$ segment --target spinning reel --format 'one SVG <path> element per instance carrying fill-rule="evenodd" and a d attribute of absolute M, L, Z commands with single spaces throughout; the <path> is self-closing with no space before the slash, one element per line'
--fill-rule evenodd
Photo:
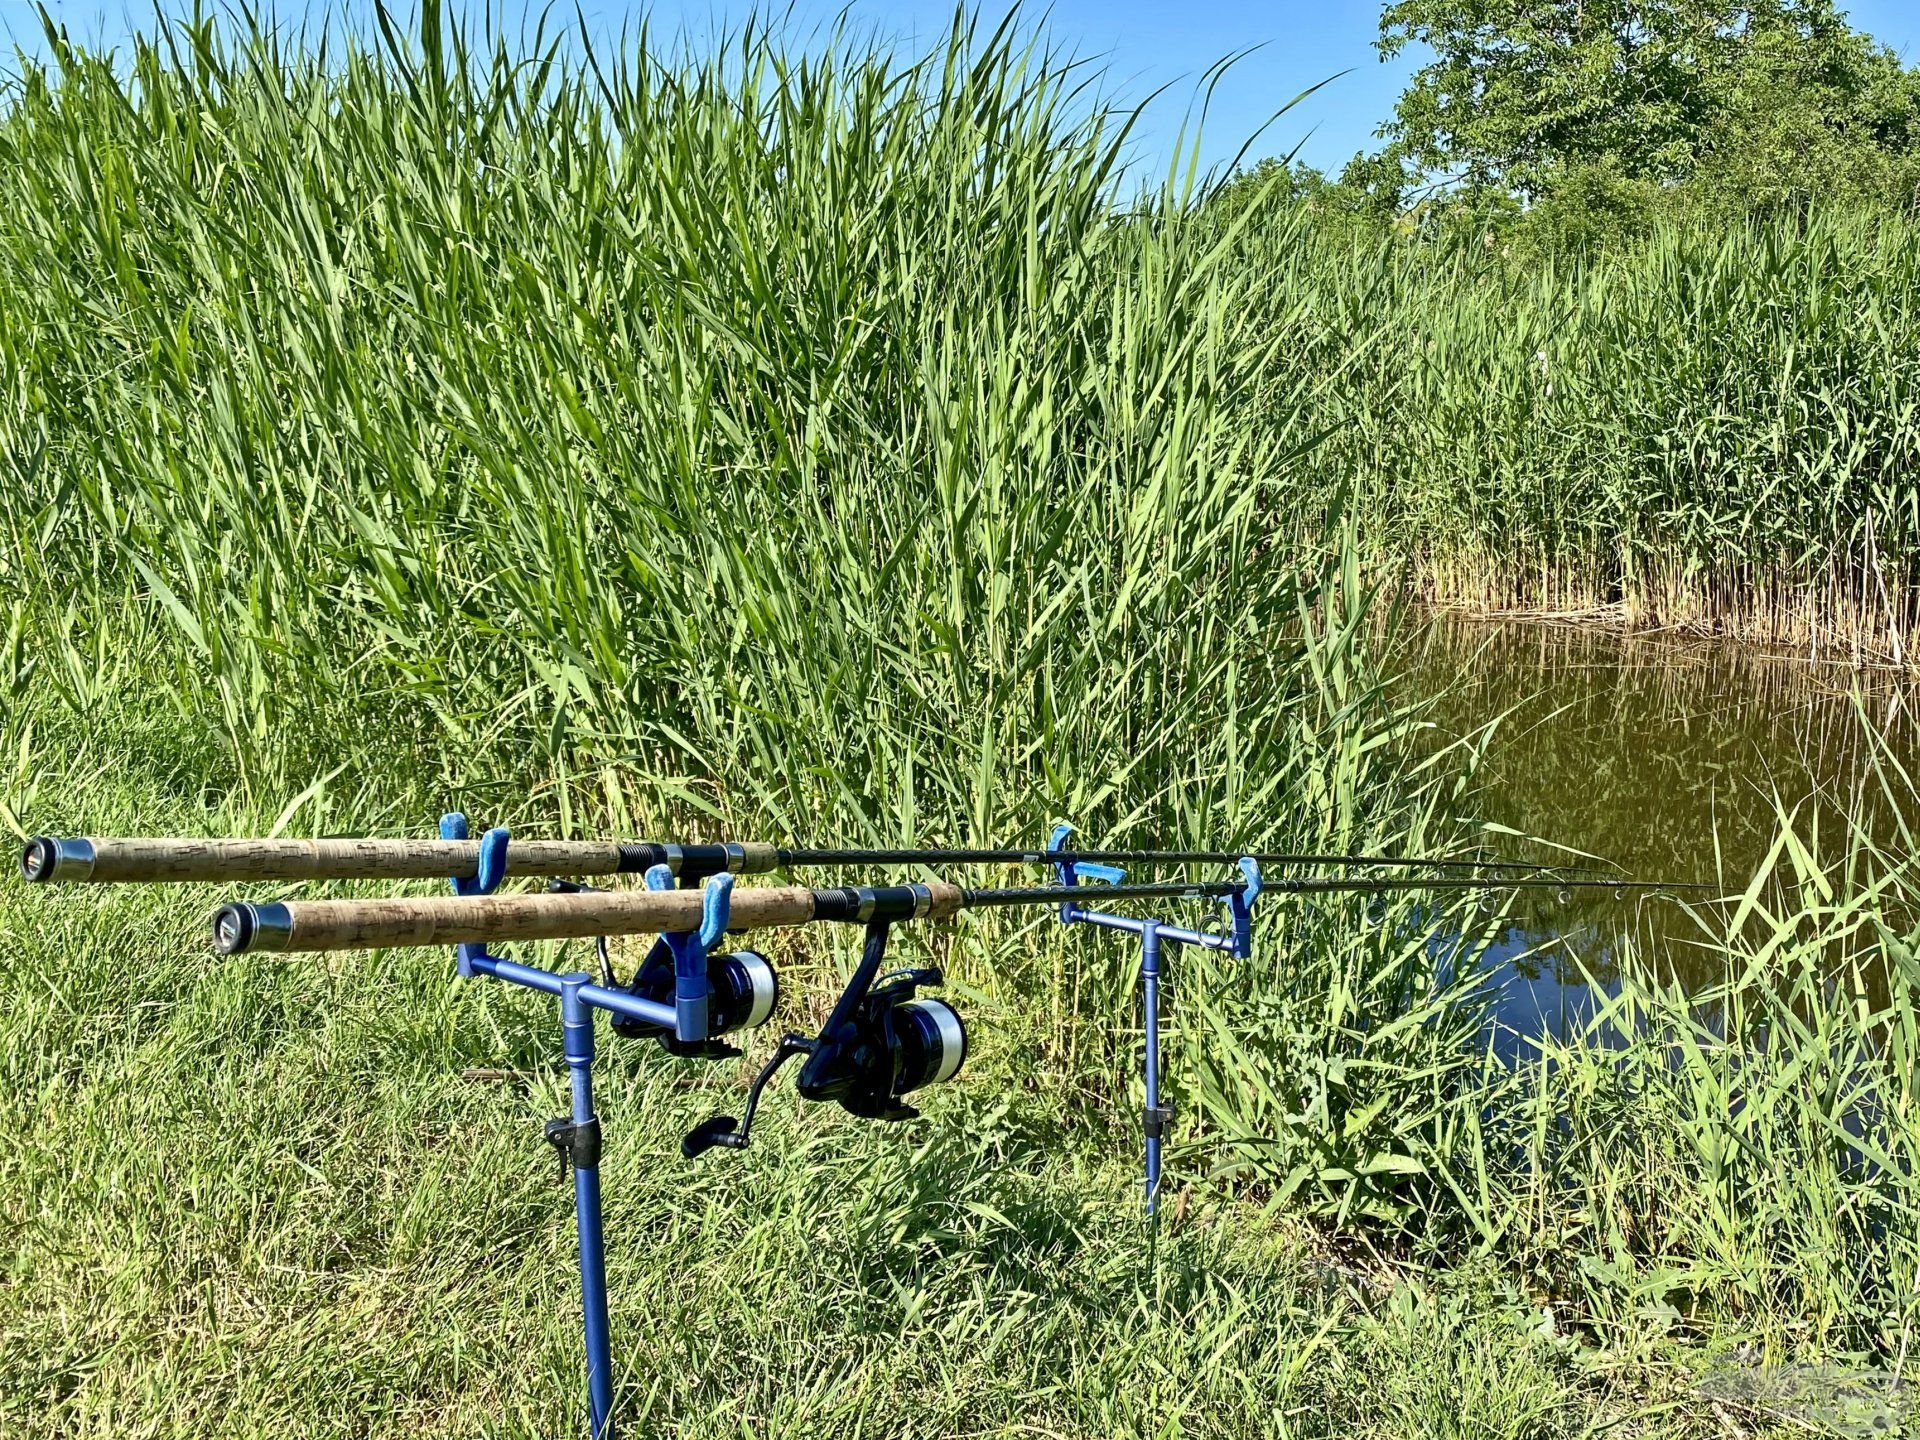
<path fill-rule="evenodd" d="M 777 973 L 766 956 L 754 948 L 719 954 L 716 946 L 724 936 L 724 912 L 699 936 L 679 934 L 657 936 L 630 984 L 622 986 L 615 977 L 606 937 L 597 937 L 595 947 L 604 984 L 665 1007 L 675 1006 L 680 969 L 690 964 L 703 967 L 709 988 L 706 1000 L 706 1040 L 679 1040 L 671 1027 L 617 1014 L 610 1023 L 615 1033 L 628 1038 L 654 1038 L 667 1052 L 682 1058 L 720 1059 L 740 1056 L 745 1052 L 720 1040 L 720 1036 L 759 1028 L 771 1018 L 781 994 Z M 597 888 L 555 879 L 548 884 L 552 893 L 584 893 Z M 658 867 L 647 874 L 649 889 L 668 889 L 673 881 Z M 718 930 L 709 943 L 704 932 L 710 927 Z"/>
<path fill-rule="evenodd" d="M 943 1000 L 918 997 L 918 987 L 945 983 L 938 968 L 916 968 L 880 975 L 890 928 L 887 921 L 868 922 L 861 960 L 818 1036 L 784 1035 L 774 1054 L 753 1081 L 742 1117 L 716 1114 L 687 1134 L 682 1143 L 682 1154 L 690 1159 L 718 1145 L 739 1150 L 748 1144 L 751 1125 L 766 1084 L 789 1059 L 806 1056 L 796 1087 L 809 1100 L 834 1100 L 855 1116 L 891 1122 L 915 1118 L 919 1112 L 902 1101 L 905 1094 L 953 1079 L 964 1062 L 967 1045 L 966 1029 L 957 1011 Z"/>
<path fill-rule="evenodd" d="M 796 1087 L 807 1100 L 836 1101 L 853 1116 L 886 1121 L 913 1119 L 920 1113 L 901 1098 L 921 1088 L 951 1080 L 960 1070 L 968 1047 L 964 1024 L 956 1010 L 943 1000 L 920 997 L 919 988 L 945 983 L 938 968 L 913 968 L 881 975 L 890 928 L 889 919 L 868 918 L 861 959 L 818 1037 L 787 1033 L 751 1085 L 743 1116 L 714 1115 L 683 1138 L 682 1151 L 688 1159 L 716 1146 L 745 1148 L 764 1087 L 789 1059 L 806 1056 Z M 629 985 L 616 981 L 605 937 L 595 942 L 604 984 L 649 1003 L 656 1013 L 671 1011 L 683 1001 L 682 978 L 689 969 L 702 973 L 708 990 L 702 1001 L 705 1039 L 681 1040 L 669 1024 L 615 1012 L 611 1022 L 614 1032 L 630 1038 L 651 1038 L 676 1057 L 709 1059 L 736 1057 L 744 1052 L 719 1037 L 759 1028 L 773 1016 L 781 990 L 772 962 L 757 950 L 718 951 L 726 926 L 725 894 L 731 878 L 724 875 L 709 893 L 706 918 L 698 934 L 672 932 L 658 936 Z M 850 919 L 873 914 L 871 891 L 842 891 L 834 896 Z M 663 866 L 646 873 L 650 889 L 670 889 L 675 880 Z M 555 879 L 548 888 L 557 893 L 581 893 L 592 887 Z M 921 897 L 906 894 L 892 899 L 917 905 Z"/>

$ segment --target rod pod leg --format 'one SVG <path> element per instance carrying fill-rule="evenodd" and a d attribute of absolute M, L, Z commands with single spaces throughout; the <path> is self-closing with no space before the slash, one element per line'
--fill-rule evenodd
<path fill-rule="evenodd" d="M 593 1010 L 580 998 L 579 989 L 592 980 L 586 973 L 562 976 L 562 1015 L 564 1048 L 571 1081 L 571 1124 L 563 1131 L 565 1146 L 550 1125 L 548 1134 L 573 1169 L 582 1294 L 591 1440 L 613 1440 L 612 1403 L 612 1372 L 599 1169 L 600 1134 L 593 1105 L 591 1067 L 594 1056 Z"/>
<path fill-rule="evenodd" d="M 1145 1205 L 1148 1216 L 1155 1214 L 1161 1173 L 1162 1130 L 1171 1112 L 1162 1109 L 1159 1096 L 1159 1021 L 1160 939 L 1158 921 L 1148 920 L 1141 927 L 1141 974 L 1143 987 L 1145 1114 Z"/>

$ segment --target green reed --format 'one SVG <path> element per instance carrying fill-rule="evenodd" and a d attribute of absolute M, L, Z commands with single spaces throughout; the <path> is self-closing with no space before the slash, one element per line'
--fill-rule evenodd
<path fill-rule="evenodd" d="M 1396 238 L 1370 245 L 1320 238 L 1298 213 L 1269 214 L 1241 244 L 1285 267 L 1285 283 L 1272 287 L 1288 385 L 1315 384 L 1320 419 L 1331 430 L 1319 464 L 1348 491 L 1363 532 L 1381 559 L 1412 560 L 1414 581 L 1433 599 L 1491 609 L 1590 611 L 1798 645 L 1834 657 L 1905 658 L 1916 619 L 1911 602 L 1920 573 L 1920 526 L 1905 485 L 1920 451 L 1920 225 L 1899 216 L 1818 212 L 1799 220 L 1704 233 L 1681 228 L 1581 259 L 1519 265 L 1492 251 L 1439 251 Z"/>
<path fill-rule="evenodd" d="M 383 746 L 461 753 L 462 778 L 526 775 L 649 823 L 659 794 L 734 824 L 778 822 L 795 833 L 988 835 L 1051 804 L 1124 832 L 1193 832 L 1166 769 L 1208 735 L 1190 775 L 1229 781 L 1260 761 L 1265 727 L 1221 724 L 1223 715 L 1285 695 L 1300 569 L 1258 545 L 1262 494 L 1291 473 L 1276 441 L 1224 413 L 1261 358 L 1233 322 L 1259 277 L 1220 274 L 1215 240 L 1188 226 L 1116 223 L 1121 121 L 1075 109 L 1065 68 L 1003 35 L 967 37 L 913 63 L 832 48 L 793 60 L 758 32 L 711 59 L 570 49 L 537 65 L 432 21 L 425 43 L 321 52 L 292 40 L 201 31 L 137 45 L 125 74 L 74 50 L 22 82 L 4 126 L 11 443 L 31 472 L 5 499 L 11 585 L 37 598 L 19 623 L 40 655 L 82 650 L 131 603 L 170 623 L 183 703 L 219 718 L 250 781 L 289 753 L 334 755 L 376 730 Z M 1275 814 L 1266 795 L 1257 811 L 1204 815 L 1214 834 Z"/>
<path fill-rule="evenodd" d="M 1087 106 L 1079 71 L 1007 30 L 955 34 L 909 59 L 842 40 L 803 49 L 749 29 L 715 54 L 536 35 L 522 45 L 448 24 L 429 6 L 418 32 L 315 39 L 207 23 L 137 40 L 117 61 L 57 43 L 0 112 L 0 819 L 14 830 L 417 831 L 453 805 L 544 832 L 731 833 L 855 844 L 1036 838 L 1058 815 L 1111 842 L 1405 850 L 1448 848 L 1470 754 L 1405 758 L 1420 709 L 1382 700 L 1360 541 L 1326 503 L 1351 472 L 1359 536 L 1452 512 L 1393 509 L 1368 480 L 1435 446 L 1433 463 L 1485 478 L 1474 391 L 1498 335 L 1490 289 L 1477 315 L 1414 346 L 1404 295 L 1429 283 L 1398 260 L 1330 252 L 1299 231 L 1220 227 L 1180 187 L 1136 195 L 1122 176 L 1126 115 Z M 1874 1077 L 1866 1111 L 1838 1100 L 1753 1137 L 1662 1092 L 1671 1065 L 1656 1039 L 1594 1044 L 1543 1078 L 1499 1067 L 1482 1049 L 1483 980 L 1472 961 L 1498 915 L 1409 905 L 1272 906 L 1254 968 L 1191 957 L 1173 975 L 1178 1170 L 1220 1232 L 1185 1234 L 1149 1304 L 1130 1231 L 1138 1063 L 1133 952 L 1112 940 L 972 919 L 952 935 L 912 935 L 947 964 L 983 1039 L 910 1153 L 824 1117 L 770 1114 L 761 1169 L 709 1169 L 669 1187 L 637 1164 L 612 1202 L 705 1238 L 703 1291 L 635 1257 L 628 1282 L 672 1299 L 666 1333 L 700 1393 L 628 1391 L 688 1434 L 873 1418 L 894 1372 L 846 1380 L 842 1354 L 878 1365 L 911 1330 L 938 1377 L 914 1393 L 921 1433 L 947 1433 L 954 1414 L 1088 1432 L 1288 1433 L 1375 1414 L 1380 1392 L 1457 1414 L 1451 1379 L 1522 1377 L 1472 1414 L 1535 1414 L 1564 1388 L 1549 1354 L 1471 1318 L 1436 1343 L 1407 1315 L 1427 1302 L 1331 1298 L 1301 1279 L 1308 1218 L 1400 1262 L 1545 1277 L 1597 1334 L 1634 1321 L 1584 1260 L 1670 1270 L 1710 1216 L 1766 1240 L 1703 1288 L 1696 1320 L 1894 1354 L 1913 1305 L 1845 1289 L 1835 1267 L 1858 1259 L 1899 1280 L 1914 1189 L 1906 1092 L 1872 1067 L 1899 1017 L 1838 1008 L 1807 1036 L 1770 1019 L 1767 1044 L 1739 1063 L 1790 1107 L 1803 1072 Z M 340 1419 L 444 1400 L 447 1433 L 552 1433 L 572 1348 L 521 1159 L 528 1105 L 506 1098 L 469 1111 L 461 1063 L 549 1066 L 543 1020 L 507 998 L 449 989 L 438 957 L 360 964 L 210 968 L 193 927 L 210 893 L 1 901 L 7 1124 L 31 1140 L 0 1169 L 9 1218 L 29 1235 L 0 1322 L 40 1368 L 0 1367 L 0 1408 L 109 1426 L 131 1406 L 181 1427 L 356 1432 Z M 1829 1152 L 1784 1230 L 1747 1173 L 1730 1190 L 1701 1157 L 1712 1145 L 1797 1164 L 1836 1115 L 1907 1116 L 1877 1143 L 1890 1163 L 1859 1173 Z M 1632 1181 L 1626 1094 L 1656 1094 L 1650 1154 L 1678 1195 L 1655 1230 L 1594 1250 L 1601 1202 Z M 233 1404 L 221 1285 L 310 1329 Z M 840 956 L 825 936 L 792 940 L 793 1004 L 805 1011 L 834 989 Z M 633 1112 L 695 1119 L 712 1097 L 633 1064 Z M 1075 1364 L 1014 1344 L 1002 1312 L 1033 1318 Z M 1652 994 L 1635 1036 L 1680 1033 L 1679 997 Z M 1309 1367 L 1324 1345 L 1364 1380 L 1365 1405 Z M 1878 915 L 1873 865 L 1829 882 Z M 510 1378 L 498 1396 L 472 1390 L 468 1346 Z M 445 1282 L 439 1242 L 458 1232 L 472 1284 Z M 722 1354 L 704 1305 L 754 1337 Z M 1794 1290 L 1785 1279 L 1828 1242 L 1837 1259 Z M 1447 429 L 1410 430 L 1421 385 Z M 526 1356 L 487 1336 L 503 1307 Z M 1750 926 L 1709 937 L 1738 964 Z M 1848 1207 L 1828 1232 L 1811 1220 L 1829 1195 Z M 836 1336 L 841 1349 L 795 1350 L 796 1333 Z"/>

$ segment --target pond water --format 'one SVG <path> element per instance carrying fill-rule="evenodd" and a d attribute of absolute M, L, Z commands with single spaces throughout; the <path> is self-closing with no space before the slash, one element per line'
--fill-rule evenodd
<path fill-rule="evenodd" d="M 1898 816 L 1872 765 L 1876 744 L 1914 774 L 1916 693 L 1902 683 L 1715 641 L 1626 634 L 1541 622 L 1481 621 L 1441 615 L 1410 619 L 1396 698 L 1430 700 L 1436 737 L 1464 738 L 1491 726 L 1471 807 L 1478 818 L 1600 857 L 1628 877 L 1712 882 L 1717 894 L 1743 891 L 1775 842 L 1779 806 L 1796 812 L 1796 831 L 1830 858 L 1840 853 L 1848 817 L 1863 820 L 1884 844 L 1898 835 Z M 1560 898 L 1539 891 L 1521 900 L 1494 958 L 1501 965 L 1500 1022 L 1520 1034 L 1563 1028 L 1591 1008 L 1590 983 L 1612 989 L 1623 954 L 1632 953 L 1697 991 L 1724 978 L 1719 958 L 1703 946 L 1700 922 L 1669 900 Z M 1553 854 L 1514 840 L 1503 852 L 1551 861 Z"/>

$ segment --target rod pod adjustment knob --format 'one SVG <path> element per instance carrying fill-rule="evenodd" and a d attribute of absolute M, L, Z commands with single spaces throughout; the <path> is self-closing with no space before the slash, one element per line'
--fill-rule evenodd
<path fill-rule="evenodd" d="M 544 1125 L 543 1137 L 557 1152 L 560 1179 L 564 1183 L 569 1165 L 578 1170 L 597 1170 L 601 1158 L 602 1132 L 597 1116 L 584 1122 L 577 1122 L 567 1115 L 548 1120 Z"/>

